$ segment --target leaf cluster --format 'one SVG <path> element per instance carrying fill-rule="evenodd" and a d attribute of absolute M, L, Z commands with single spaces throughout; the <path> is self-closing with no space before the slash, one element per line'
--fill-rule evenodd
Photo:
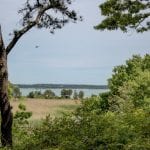
<path fill-rule="evenodd" d="M 49 99 L 53 99 L 57 98 L 57 97 L 53 91 L 49 89 L 45 90 L 43 93 L 40 91 L 34 91 L 28 92 L 30 93 L 26 96 L 29 98 L 40 98 Z"/>
<path fill-rule="evenodd" d="M 14 99 L 18 98 L 21 98 L 22 94 L 19 88 L 19 87 L 13 85 L 13 84 L 9 82 L 8 85 L 8 93 L 9 99 L 16 98 Z"/>
<path fill-rule="evenodd" d="M 68 8 L 68 5 L 72 4 L 72 0 L 27 0 L 27 1 L 22 9 L 19 10 L 19 13 L 23 15 L 22 24 L 24 26 L 26 26 L 31 23 L 34 22 L 36 23 L 37 28 L 48 28 L 52 34 L 54 31 L 56 29 L 61 29 L 64 25 L 70 21 L 75 22 L 78 20 L 81 20 L 81 17 L 78 17 L 75 11 Z"/>
<path fill-rule="evenodd" d="M 123 31 L 123 32 L 127 32 L 130 29 L 134 29 L 138 32 L 142 32 L 149 31 L 150 29 L 150 19 L 149 21 L 150 15 L 150 1 L 148 0 L 107 0 L 107 1 L 103 3 L 99 6 L 101 11 L 101 14 L 106 17 L 105 18 L 100 24 L 95 27 L 95 29 L 102 30 L 108 29 L 109 30 L 114 30 L 119 29 Z"/>

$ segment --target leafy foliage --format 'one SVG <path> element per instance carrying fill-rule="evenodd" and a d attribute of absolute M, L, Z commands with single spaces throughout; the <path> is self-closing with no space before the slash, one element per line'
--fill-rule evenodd
<path fill-rule="evenodd" d="M 78 94 L 76 90 L 75 90 L 73 94 L 73 99 L 76 99 L 74 100 L 78 99 Z"/>
<path fill-rule="evenodd" d="M 70 89 L 62 89 L 61 92 L 61 97 L 63 98 L 70 99 L 72 94 L 72 90 Z"/>
<path fill-rule="evenodd" d="M 108 111 L 104 113 L 97 113 L 95 110 L 96 107 L 91 107 L 90 111 L 83 113 L 79 112 L 74 115 L 69 116 L 65 116 L 61 118 L 56 118 L 53 120 L 49 116 L 45 119 L 40 127 L 34 128 L 33 133 L 31 139 L 35 140 L 29 140 L 29 142 L 25 144 L 23 149 L 49 149 L 76 150 L 81 149 L 85 150 L 90 149 L 97 149 L 95 150 L 106 149 L 118 150 L 120 149 L 124 150 L 131 149 L 135 149 L 139 150 L 141 149 L 148 150 L 150 145 L 149 144 L 149 138 L 150 138 L 149 134 L 150 132 L 149 127 L 150 123 L 149 112 L 150 107 L 144 107 L 141 109 L 136 109 L 130 110 L 126 107 L 124 112 L 121 113 Z M 88 107 L 88 105 L 85 106 Z"/>
<path fill-rule="evenodd" d="M 14 117 L 15 123 L 14 125 L 17 126 L 18 123 L 20 127 L 21 123 L 22 125 L 29 124 L 27 120 L 29 118 L 32 116 L 32 112 L 27 112 L 26 110 L 26 106 L 22 104 L 21 103 L 18 107 L 20 111 L 18 111 L 16 112 Z"/>
<path fill-rule="evenodd" d="M 8 93 L 9 99 L 13 98 L 17 99 L 15 98 L 21 98 L 22 95 L 20 89 L 16 86 L 15 86 L 11 83 L 9 81 L 8 86 Z"/>
<path fill-rule="evenodd" d="M 84 97 L 84 92 L 83 91 L 79 91 L 79 99 L 83 99 Z"/>
<path fill-rule="evenodd" d="M 56 97 L 55 93 L 51 90 L 46 90 L 42 93 L 41 91 L 34 91 L 28 92 L 30 93 L 26 96 L 29 98 L 38 98 L 51 99 L 55 99 Z"/>
<path fill-rule="evenodd" d="M 68 5 L 72 4 L 72 0 L 27 0 L 26 4 L 25 2 L 24 8 L 19 10 L 19 14 L 20 12 L 23 16 L 22 22 L 22 26 L 26 26 L 30 23 L 34 21 L 36 22 L 37 28 L 47 28 L 51 30 L 49 31 L 53 34 L 55 29 L 61 29 L 64 25 L 70 21 L 76 22 L 79 19 L 75 11 L 73 10 L 69 10 Z M 35 15 L 38 13 L 36 20 L 35 19 Z M 81 20 L 81 17 L 80 18 Z"/>
<path fill-rule="evenodd" d="M 21 9 L 17 12 L 22 15 L 22 19 L 20 21 L 21 27 L 23 28 L 19 29 L 15 29 L 11 35 L 13 35 L 13 37 L 9 44 L 6 46 L 6 50 L 7 56 L 13 48 L 21 37 L 30 30 L 34 27 L 37 27 L 38 29 L 45 28 L 50 30 L 50 33 L 55 33 L 53 32 L 57 29 L 60 29 L 66 24 L 70 22 L 72 22 L 74 23 L 78 21 L 82 21 L 82 17 L 76 15 L 78 14 L 73 10 L 70 10 L 68 6 L 72 4 L 72 0 L 26 0 L 26 1 L 22 9 Z"/>
<path fill-rule="evenodd" d="M 48 89 L 43 92 L 39 91 L 34 91 L 28 92 L 30 93 L 26 96 L 29 98 L 39 98 L 44 99 L 42 98 L 47 99 L 72 99 L 70 98 L 77 99 L 83 99 L 84 97 L 84 93 L 83 91 L 79 91 L 79 92 L 74 91 L 74 94 L 72 90 L 73 89 L 62 89 L 61 92 L 61 96 L 57 96 L 52 90 Z"/>
<path fill-rule="evenodd" d="M 134 29 L 138 32 L 144 32 L 150 30 L 150 19 L 149 21 L 150 15 L 150 4 L 149 0 L 107 0 L 107 1 L 103 3 L 99 6 L 101 10 L 101 14 L 106 17 L 100 24 L 95 27 L 96 29 L 105 30 L 103 29 L 114 30 L 119 29 L 123 31 L 123 32 L 127 32 L 130 29 Z"/>
<path fill-rule="evenodd" d="M 127 60 L 125 65 L 122 65 L 118 66 L 113 69 L 113 73 L 112 78 L 111 77 L 108 81 L 108 85 L 111 91 L 111 92 L 113 95 L 118 94 L 119 87 L 123 86 L 124 83 L 130 80 L 134 80 L 140 73 L 146 71 L 150 71 L 150 55 L 146 54 L 143 59 L 142 57 L 138 55 L 134 55 L 132 59 Z"/>
<path fill-rule="evenodd" d="M 73 94 L 73 99 L 76 99 L 74 100 L 78 99 L 83 100 L 84 96 L 84 92 L 82 91 L 77 92 L 76 89 Z"/>
<path fill-rule="evenodd" d="M 133 58 L 127 61 L 123 67 L 118 66 L 115 73 L 110 80 L 115 82 L 112 84 L 109 92 L 100 94 L 99 96 L 94 96 L 89 99 L 82 101 L 82 105 L 75 112 L 71 114 L 66 115 L 62 116 L 64 117 L 52 119 L 49 115 L 43 120 L 41 125 L 33 128 L 31 130 L 27 130 L 31 128 L 24 128 L 24 130 L 18 130 L 16 133 L 16 137 L 24 132 L 25 132 L 25 136 L 23 140 L 22 145 L 19 143 L 15 146 L 20 150 L 24 150 L 28 149 L 37 150 L 43 149 L 58 150 L 76 150 L 80 149 L 85 150 L 110 150 L 149 150 L 150 145 L 149 141 L 150 137 L 150 94 L 150 77 L 149 79 L 150 72 L 149 59 L 149 55 L 145 55 L 143 58 L 139 56 L 133 56 Z M 19 119 L 18 123 L 23 127 L 27 126 L 26 125 L 26 120 L 23 124 L 19 121 L 23 119 L 27 119 L 26 115 L 22 114 L 17 116 Z M 24 106 L 20 106 L 23 111 L 25 111 Z M 118 83 L 116 79 L 117 77 L 119 80 L 123 79 Z M 113 86 L 118 90 L 115 93 Z M 119 77 L 121 73 L 122 78 Z M 123 75 L 121 70 L 121 69 L 123 70 Z"/>
<path fill-rule="evenodd" d="M 19 109 L 20 110 L 16 112 L 14 116 L 13 131 L 13 133 L 14 137 L 13 137 L 15 149 L 17 150 L 21 149 L 19 150 L 23 149 L 21 148 L 22 146 L 23 145 L 29 141 L 27 140 L 33 140 L 29 138 L 31 137 L 30 136 L 32 135 L 32 128 L 29 123 L 28 119 L 32 116 L 32 112 L 30 112 L 26 111 L 26 106 L 22 104 L 21 103 L 18 107 Z"/>
<path fill-rule="evenodd" d="M 134 105 L 134 107 L 142 106 L 142 102 L 143 104 L 145 100 L 146 97 L 146 99 L 150 97 L 149 92 L 150 80 L 149 76 L 150 72 L 150 55 L 146 54 L 142 59 L 142 57 L 138 55 L 134 55 L 131 59 L 127 60 L 125 65 L 118 66 L 114 68 L 112 78 L 111 77 L 108 81 L 108 85 L 110 89 L 110 91 L 105 99 L 102 94 L 102 99 L 104 100 L 108 107 L 107 106 L 106 110 L 112 109 L 111 110 L 115 111 L 120 109 L 122 104 L 124 107 L 124 104 L 132 102 Z M 134 100 L 134 104 L 133 102 Z"/>
<path fill-rule="evenodd" d="M 43 96 L 47 99 L 50 99 L 55 98 L 55 93 L 51 90 L 46 90 L 43 95 L 45 95 Z"/>
<path fill-rule="evenodd" d="M 51 33 L 54 33 L 55 29 L 60 29 L 67 23 L 71 21 L 76 22 L 77 20 L 81 20 L 81 17 L 78 18 L 76 13 L 74 10 L 70 10 L 68 7 L 72 2 L 72 0 L 26 0 L 26 2 L 22 9 L 19 10 L 19 13 L 23 15 L 21 22 L 20 20 L 21 25 L 21 29 L 15 30 L 14 30 L 12 35 L 13 35 L 12 39 L 9 41 L 8 45 L 4 46 L 6 44 L 4 43 L 3 42 L 3 37 L 1 33 L 1 24 L 0 27 L 0 43 L 1 59 L 2 63 L 0 72 L 1 76 L 1 88 L 0 95 L 2 103 L 1 105 L 2 123 L 2 144 L 3 146 L 12 145 L 12 135 L 11 131 L 12 127 L 12 120 L 13 120 L 12 116 L 11 109 L 8 99 L 8 92 L 7 94 L 8 89 L 7 85 L 8 81 L 7 56 L 22 36 L 34 27 L 40 28 L 44 28 L 49 29 Z M 17 96 L 19 95 L 14 95 Z"/>

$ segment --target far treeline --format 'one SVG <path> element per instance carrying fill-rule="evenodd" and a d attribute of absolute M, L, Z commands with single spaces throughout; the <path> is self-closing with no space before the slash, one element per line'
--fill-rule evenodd
<path fill-rule="evenodd" d="M 54 88 L 58 89 L 56 88 L 67 89 L 108 89 L 108 86 L 106 85 L 88 85 L 78 84 L 80 85 L 74 84 L 13 84 L 16 86 L 20 88 L 35 88 L 35 89 L 37 88 L 42 89 L 47 88 L 45 89 L 49 88 L 53 88 L 56 89 Z"/>
<path fill-rule="evenodd" d="M 17 99 L 21 99 L 22 98 L 22 94 L 20 90 L 20 88 L 31 88 L 36 89 L 36 91 L 32 91 L 28 93 L 27 98 L 50 99 L 81 99 L 85 98 L 84 95 L 85 97 L 84 91 L 81 90 L 84 89 L 107 89 L 109 88 L 105 85 L 79 85 L 57 84 L 31 84 L 33 85 L 27 84 L 15 84 L 9 83 L 9 88 L 8 92 L 9 94 L 9 98 L 13 99 L 13 98 Z M 59 89 L 57 88 L 61 89 L 60 96 L 56 95 L 56 93 L 51 89 Z M 45 89 L 43 93 L 41 90 L 41 89 Z M 82 89 L 78 91 L 76 89 Z M 94 96 L 93 94 L 92 96 Z"/>
<path fill-rule="evenodd" d="M 50 89 L 45 89 L 45 91 L 43 92 L 40 90 L 33 91 L 29 92 L 27 96 L 24 97 L 30 98 L 45 99 L 75 99 L 75 100 L 79 99 L 81 99 L 79 100 L 84 99 L 84 92 L 82 90 L 78 91 L 71 89 L 61 89 L 61 91 L 60 96 L 56 95 L 56 93 Z M 19 87 L 9 82 L 9 86 L 8 93 L 10 99 L 13 99 L 18 100 L 23 98 L 22 94 Z"/>
<path fill-rule="evenodd" d="M 84 92 L 82 91 L 76 92 L 78 91 L 74 90 L 74 93 L 72 89 L 62 89 L 61 91 L 61 95 L 59 96 L 54 93 L 51 89 L 47 89 L 43 92 L 39 91 L 33 91 L 29 92 L 29 95 L 28 93 L 27 98 L 35 98 L 40 99 L 38 98 L 43 99 L 76 99 L 74 100 L 80 99 L 80 100 L 84 98 Z"/>

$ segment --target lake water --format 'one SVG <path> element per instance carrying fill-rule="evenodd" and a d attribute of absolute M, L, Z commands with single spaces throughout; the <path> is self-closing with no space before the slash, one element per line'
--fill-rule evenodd
<path fill-rule="evenodd" d="M 99 95 L 101 93 L 108 91 L 108 89 L 72 89 L 73 93 L 75 90 L 76 92 L 83 91 L 84 93 L 84 97 L 90 97 L 92 95 Z M 20 88 L 20 90 L 23 96 L 26 96 L 30 93 L 28 92 L 35 91 L 41 91 L 42 93 L 46 90 L 48 89 L 41 89 L 37 88 L 39 89 L 31 88 Z M 61 94 L 61 90 L 63 89 L 50 89 L 58 96 L 62 95 Z"/>

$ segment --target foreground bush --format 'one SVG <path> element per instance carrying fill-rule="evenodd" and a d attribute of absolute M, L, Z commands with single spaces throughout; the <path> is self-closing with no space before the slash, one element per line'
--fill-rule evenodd
<path fill-rule="evenodd" d="M 90 107 L 90 112 L 86 113 L 79 111 L 74 115 L 65 116 L 61 118 L 57 118 L 53 120 L 48 116 L 43 122 L 41 126 L 32 129 L 32 133 L 26 138 L 25 143 L 23 143 L 19 149 L 39 150 L 44 149 L 49 149 L 72 150 L 80 150 L 78 149 L 87 150 L 101 150 L 108 149 L 115 150 L 119 149 L 126 150 L 128 149 L 133 150 L 148 150 L 150 146 L 149 140 L 150 138 L 150 119 L 149 115 L 150 111 L 150 106 L 146 106 L 142 108 L 144 109 L 138 108 L 132 110 L 128 110 L 128 108 L 124 109 L 124 112 L 119 113 L 110 111 L 103 113 L 96 112 L 94 107 L 92 110 Z M 97 103 L 97 99 L 91 101 L 94 101 Z"/>
<path fill-rule="evenodd" d="M 134 56 L 130 61 L 127 61 L 128 66 L 130 66 L 133 70 L 128 69 L 123 71 L 118 68 L 116 68 L 120 70 L 110 80 L 111 86 L 110 91 L 106 93 L 100 94 L 100 96 L 94 96 L 87 100 L 83 101 L 82 105 L 73 113 L 62 117 L 53 119 L 49 116 L 46 117 L 39 126 L 29 126 L 29 122 L 27 120 L 31 115 L 30 113 L 26 112 L 23 106 L 20 107 L 22 111 L 16 114 L 16 118 L 14 124 L 14 138 L 15 140 L 14 145 L 15 149 L 22 150 L 90 150 L 149 150 L 150 146 L 150 141 L 149 143 L 150 135 L 150 79 L 149 75 L 150 75 L 149 55 L 147 55 L 143 58 Z M 120 78 L 120 76 L 125 75 L 124 78 Z M 118 83 L 119 78 L 123 80 Z M 116 93 L 114 89 L 118 90 Z M 134 68 L 133 66 L 139 66 Z M 128 68 L 127 66 L 124 68 Z M 127 75 L 126 70 L 128 73 Z"/>

